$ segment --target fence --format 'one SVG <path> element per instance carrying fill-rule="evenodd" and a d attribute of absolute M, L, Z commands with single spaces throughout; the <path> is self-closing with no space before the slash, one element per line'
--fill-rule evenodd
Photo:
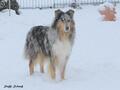
<path fill-rule="evenodd" d="M 75 7 L 73 6 L 78 6 L 86 4 L 92 4 L 97 5 L 95 4 L 100 4 L 107 1 L 109 2 L 116 3 L 114 4 L 119 3 L 120 3 L 120 0 L 17 0 L 20 6 L 20 8 L 42 8 L 40 9 L 45 8 L 59 8 L 71 6 Z"/>

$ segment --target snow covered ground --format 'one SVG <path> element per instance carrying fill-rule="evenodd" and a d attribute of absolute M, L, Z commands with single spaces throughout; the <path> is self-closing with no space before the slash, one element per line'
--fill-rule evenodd
<path fill-rule="evenodd" d="M 75 14 L 76 30 L 76 35 L 75 44 L 69 61 L 67 66 L 66 75 L 66 80 L 60 82 L 54 81 L 49 80 L 47 74 L 43 74 L 39 73 L 39 67 L 36 67 L 36 71 L 34 75 L 30 77 L 29 75 L 28 66 L 28 62 L 24 59 L 23 54 L 23 50 L 25 42 L 26 35 L 29 30 L 32 26 L 39 25 L 49 25 L 52 23 L 54 14 L 54 10 L 53 9 L 43 10 L 36 9 L 32 10 L 26 10 L 28 9 L 21 10 L 21 15 L 19 16 L 14 13 L 14 10 L 11 16 L 8 16 L 8 12 L 0 13 L 0 90 L 120 90 L 120 5 L 117 5 L 117 12 L 118 20 L 115 22 L 102 22 L 100 18 L 100 16 L 97 10 L 98 10 L 98 6 L 84 6 L 83 9 L 78 10 L 80 9 L 75 10 Z M 23 85 L 23 88 L 4 88 L 5 85 Z M 68 9 L 63 9 L 66 10 Z"/>

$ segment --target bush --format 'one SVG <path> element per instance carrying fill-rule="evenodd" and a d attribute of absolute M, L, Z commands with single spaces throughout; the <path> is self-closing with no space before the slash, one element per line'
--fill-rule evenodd
<path fill-rule="evenodd" d="M 17 1 L 15 0 L 10 0 L 11 5 L 10 3 L 10 9 L 14 10 L 18 16 L 20 14 L 19 11 L 19 5 Z M 7 2 L 4 0 L 0 0 L 0 11 L 4 10 L 5 9 L 9 9 L 9 0 L 7 0 Z"/>

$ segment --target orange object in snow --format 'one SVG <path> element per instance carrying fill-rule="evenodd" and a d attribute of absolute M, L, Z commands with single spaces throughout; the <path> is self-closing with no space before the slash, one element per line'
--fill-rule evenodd
<path fill-rule="evenodd" d="M 115 17 L 116 11 L 114 6 L 113 8 L 106 6 L 103 7 L 106 9 L 102 10 L 99 10 L 100 14 L 104 16 L 103 20 L 106 21 L 116 21 L 116 15 Z"/>

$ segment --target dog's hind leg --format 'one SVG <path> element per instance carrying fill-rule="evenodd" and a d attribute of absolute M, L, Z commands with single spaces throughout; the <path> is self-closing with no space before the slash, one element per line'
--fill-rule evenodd
<path fill-rule="evenodd" d="M 65 78 L 65 64 L 62 68 L 61 75 L 61 79 L 64 80 Z"/>
<path fill-rule="evenodd" d="M 34 72 L 34 64 L 32 60 L 30 60 L 29 63 L 29 70 L 31 76 Z"/>
<path fill-rule="evenodd" d="M 44 55 L 40 53 L 41 54 L 38 54 L 37 58 L 37 62 L 39 62 L 40 68 L 40 72 L 43 73 L 44 73 L 44 64 L 45 56 Z"/>
<path fill-rule="evenodd" d="M 40 63 L 40 72 L 43 73 L 44 73 L 44 60 L 41 60 Z"/>

